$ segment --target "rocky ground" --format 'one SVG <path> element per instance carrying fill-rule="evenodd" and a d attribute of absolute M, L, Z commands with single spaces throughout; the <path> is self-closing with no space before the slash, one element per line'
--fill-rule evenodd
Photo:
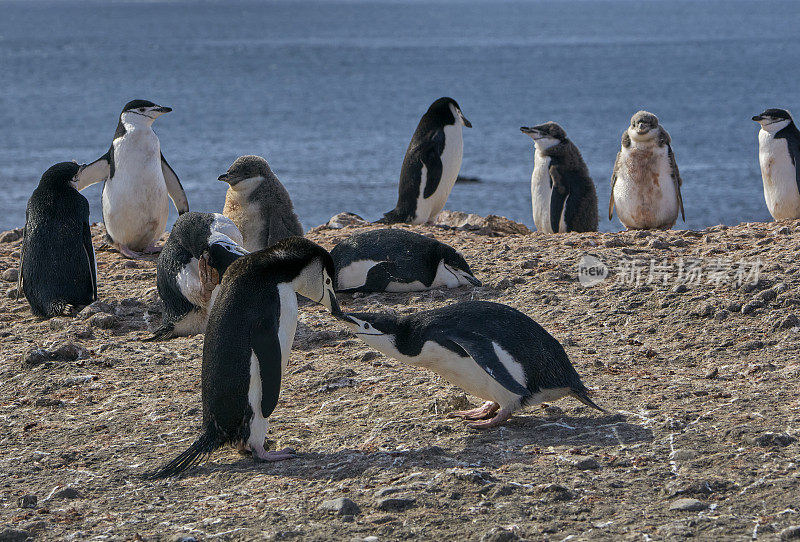
<path fill-rule="evenodd" d="M 270 431 L 275 446 L 294 446 L 301 454 L 294 460 L 265 465 L 225 448 L 178 480 L 150 482 L 142 475 L 184 449 L 196 438 L 201 420 L 200 387 L 202 336 L 145 344 L 149 321 L 158 319 L 154 261 L 129 261 L 112 251 L 98 251 L 100 300 L 73 318 L 35 319 L 24 300 L 14 300 L 19 242 L 14 231 L 0 236 L 0 269 L 7 294 L 0 302 L 0 417 L 6 430 L 0 436 L 0 540 L 213 540 L 582 540 L 586 539 L 653 540 L 695 538 L 710 540 L 776 540 L 800 537 L 800 402 L 797 383 L 800 378 L 800 222 L 754 224 L 689 231 L 541 235 L 507 223 L 467 217 L 464 228 L 412 227 L 461 249 L 485 286 L 473 289 L 437 290 L 423 293 L 340 296 L 345 310 L 395 310 L 403 313 L 468 299 L 487 299 L 512 305 L 531 316 L 561 341 L 594 397 L 609 413 L 597 413 L 571 399 L 521 412 L 502 428 L 479 432 L 445 416 L 449 410 L 480 402 L 427 371 L 407 366 L 369 350 L 317 305 L 302 304 L 297 340 Z M 608 277 L 590 288 L 578 282 L 578 263 L 589 253 L 608 265 Z M 317 228 L 307 235 L 328 248 L 358 228 Z M 102 226 L 95 226 L 95 245 L 100 247 Z M 758 281 L 753 266 L 760 258 Z"/>

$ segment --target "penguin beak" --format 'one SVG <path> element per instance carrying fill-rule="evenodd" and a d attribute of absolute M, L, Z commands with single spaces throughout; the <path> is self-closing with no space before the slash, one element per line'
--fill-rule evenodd
<path fill-rule="evenodd" d="M 752 120 L 756 122 L 759 122 L 765 118 L 760 115 L 757 115 L 752 117 Z"/>
<path fill-rule="evenodd" d="M 524 127 L 520 127 L 520 131 L 525 134 L 528 135 L 535 140 L 537 139 L 541 139 L 542 135 L 541 134 L 537 129 L 530 127 L 522 126 Z"/>
<path fill-rule="evenodd" d="M 326 289 L 320 302 L 322 304 L 328 309 L 330 313 L 336 316 L 342 313 L 340 306 L 336 297 L 332 289 Z"/>
<path fill-rule="evenodd" d="M 471 128 L 472 128 L 472 125 L 470 121 L 459 111 L 460 116 L 463 123 L 466 127 Z"/>
<path fill-rule="evenodd" d="M 226 173 L 224 174 L 223 174 L 218 177 L 218 181 L 228 182 L 228 174 Z"/>
<path fill-rule="evenodd" d="M 334 316 L 338 319 L 344 322 L 349 324 L 358 325 L 356 321 L 345 313 L 341 311 L 337 312 L 339 313 L 334 313 Z"/>
<path fill-rule="evenodd" d="M 482 282 L 473 276 L 465 273 L 464 276 L 468 282 L 474 286 L 482 286 Z"/>
<path fill-rule="evenodd" d="M 157 112 L 162 114 L 171 112 L 173 110 L 169 107 L 161 106 L 157 106 L 159 107 L 153 108 L 153 111 Z"/>

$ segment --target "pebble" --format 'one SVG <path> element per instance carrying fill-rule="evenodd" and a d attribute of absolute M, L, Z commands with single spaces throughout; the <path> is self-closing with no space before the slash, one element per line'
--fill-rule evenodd
<path fill-rule="evenodd" d="M 556 484 L 547 484 L 538 488 L 538 491 L 544 495 L 548 496 L 552 500 L 556 502 L 564 502 L 574 500 L 577 496 L 575 492 L 562 485 Z"/>
<path fill-rule="evenodd" d="M 705 510 L 708 506 L 704 503 L 696 499 L 688 498 L 681 498 L 674 501 L 669 505 L 669 510 L 676 511 L 698 511 Z"/>
<path fill-rule="evenodd" d="M 800 319 L 794 314 L 789 314 L 780 322 L 779 327 L 781 329 L 787 329 L 795 327 L 800 327 Z"/>
<path fill-rule="evenodd" d="M 372 535 L 372 536 L 363 537 L 362 542 L 378 542 L 379 540 L 380 539 L 376 536 Z"/>
<path fill-rule="evenodd" d="M 2 272 L 2 279 L 6 281 L 13 282 L 17 282 L 19 276 L 17 268 L 8 268 Z"/>
<path fill-rule="evenodd" d="M 765 304 L 760 300 L 752 300 L 741 307 L 741 313 L 745 315 L 753 313 L 757 309 L 762 308 Z"/>
<path fill-rule="evenodd" d="M 171 538 L 171 542 L 198 542 L 196 538 L 194 536 L 186 535 L 176 535 Z"/>
<path fill-rule="evenodd" d="M 688 291 L 688 287 L 684 284 L 679 284 L 672 288 L 672 292 L 677 293 L 684 293 Z"/>
<path fill-rule="evenodd" d="M 60 490 L 53 494 L 53 498 L 70 499 L 74 499 L 79 498 L 82 496 L 79 490 L 73 487 L 68 486 Z"/>
<path fill-rule="evenodd" d="M 713 379 L 717 377 L 719 373 L 719 369 L 716 367 L 714 367 L 708 371 L 705 375 L 706 380 L 707 379 Z"/>
<path fill-rule="evenodd" d="M 363 354 L 361 358 L 361 362 L 368 362 L 380 357 L 380 353 L 373 351 L 368 351 Z"/>
<path fill-rule="evenodd" d="M 714 319 L 718 321 L 722 321 L 726 319 L 730 316 L 730 312 L 726 309 L 721 309 L 715 313 L 714 318 Z"/>
<path fill-rule="evenodd" d="M 378 510 L 385 511 L 403 511 L 415 505 L 415 498 L 399 497 L 389 497 L 387 498 L 381 499 L 377 502 L 376 507 Z"/>
<path fill-rule="evenodd" d="M 797 438 L 785 433 L 777 433 L 767 432 L 747 440 L 749 443 L 755 445 L 763 447 L 785 447 L 797 441 Z"/>
<path fill-rule="evenodd" d="M 779 533 L 780 540 L 795 540 L 800 539 L 800 525 L 795 526 L 791 526 L 784 529 Z"/>
<path fill-rule="evenodd" d="M 325 511 L 333 513 L 342 516 L 349 515 L 347 516 L 352 516 L 360 514 L 361 510 L 357 504 L 349 498 L 343 497 L 325 501 L 320 505 L 319 509 Z"/>
<path fill-rule="evenodd" d="M 28 352 L 23 358 L 22 362 L 23 366 L 29 367 L 33 367 L 51 359 L 48 351 L 44 349 L 33 349 Z"/>
<path fill-rule="evenodd" d="M 593 458 L 589 457 L 589 458 L 580 459 L 574 463 L 575 467 L 581 470 L 594 470 L 602 468 L 597 460 Z"/>
<path fill-rule="evenodd" d="M 0 542 L 22 542 L 28 540 L 31 536 L 28 531 L 11 528 L 7 528 L 0 531 Z"/>
<path fill-rule="evenodd" d="M 20 498 L 19 502 L 21 508 L 25 508 L 32 509 L 36 507 L 38 502 L 38 496 L 30 494 L 29 495 L 25 495 Z"/>
<path fill-rule="evenodd" d="M 670 454 L 670 459 L 678 461 L 682 461 L 691 460 L 696 458 L 700 455 L 696 450 L 690 449 L 679 449 L 681 450 L 676 450 Z"/>
<path fill-rule="evenodd" d="M 21 228 L 11 230 L 3 231 L 0 235 L 0 243 L 7 243 L 16 241 L 22 238 L 23 234 L 23 229 Z"/>
<path fill-rule="evenodd" d="M 85 356 L 86 350 L 79 345 L 70 342 L 59 346 L 56 350 L 51 352 L 52 356 L 60 360 L 69 361 L 73 361 Z"/>
<path fill-rule="evenodd" d="M 480 540 L 482 542 L 514 542 L 522 540 L 513 530 L 500 527 L 491 530 L 482 536 Z"/>
<path fill-rule="evenodd" d="M 98 313 L 91 316 L 89 323 L 94 327 L 101 329 L 112 329 L 117 326 L 118 321 L 116 317 L 111 314 L 102 313 Z"/>
<path fill-rule="evenodd" d="M 7 298 L 11 299 L 15 299 L 17 297 L 18 289 L 15 287 L 8 289 L 5 294 Z"/>

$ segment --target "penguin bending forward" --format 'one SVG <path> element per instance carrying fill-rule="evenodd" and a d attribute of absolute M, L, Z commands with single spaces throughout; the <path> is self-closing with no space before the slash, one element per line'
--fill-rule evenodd
<path fill-rule="evenodd" d="M 121 113 L 111 146 L 105 154 L 90 164 L 82 166 L 75 178 L 79 190 L 105 180 L 102 193 L 102 213 L 108 239 L 125 257 L 140 258 L 143 253 L 153 253 L 161 251 L 155 244 L 165 230 L 169 212 L 168 195 L 180 215 L 188 211 L 188 202 L 180 181 L 161 153 L 160 142 L 152 128 L 155 119 L 172 110 L 145 100 L 133 100 L 125 105 Z"/>
<path fill-rule="evenodd" d="M 775 220 L 800 219 L 800 133 L 788 110 L 771 108 L 751 118 L 762 126 L 759 132 L 759 159 L 766 203 L 770 213 Z"/>
<path fill-rule="evenodd" d="M 681 190 L 682 181 L 671 145 L 671 138 L 654 114 L 639 110 L 631 119 L 630 125 L 622 136 L 622 146 L 616 158 L 611 183 L 611 196 L 609 206 L 609 220 L 611 220 L 615 206 L 621 223 L 628 229 L 670 229 L 675 225 L 679 211 L 685 223 L 685 218 Z"/>
<path fill-rule="evenodd" d="M 203 432 L 198 440 L 176 458 L 151 475 L 156 478 L 177 475 L 226 444 L 236 445 L 240 450 L 250 449 L 255 457 L 269 462 L 293 457 L 290 450 L 267 452 L 264 446 L 268 428 L 268 419 L 278 402 L 281 380 L 285 372 L 295 332 L 298 314 L 296 293 L 322 304 L 333 313 L 340 312 L 332 284 L 334 268 L 330 255 L 321 247 L 302 237 L 293 237 L 278 242 L 270 248 L 242 256 L 229 266 L 222 279 L 216 299 L 213 303 L 204 340 L 202 374 Z"/>
<path fill-rule="evenodd" d="M 486 400 L 483 406 L 473 410 L 452 412 L 449 416 L 464 418 L 471 427 L 490 428 L 505 422 L 519 407 L 553 401 L 568 395 L 593 408 L 604 411 L 588 397 L 588 392 L 559 342 L 528 316 L 506 305 L 481 301 L 468 301 L 400 317 L 374 313 L 338 313 L 338 317 L 365 343 L 387 355 L 411 364 L 429 369 L 471 394 Z"/>
<path fill-rule="evenodd" d="M 399 194 L 396 208 L 384 214 L 379 223 L 394 223 L 403 222 L 415 224 L 431 223 L 443 209 L 460 171 L 463 152 L 462 126 L 472 127 L 471 123 L 466 119 L 456 101 L 448 97 L 443 97 L 434 102 L 420 120 L 405 155 L 400 175 Z"/>
<path fill-rule="evenodd" d="M 97 271 L 89 223 L 89 203 L 76 189 L 72 180 L 79 167 L 75 162 L 62 162 L 52 166 L 43 174 L 27 205 L 21 252 L 17 294 L 23 292 L 30 305 L 32 313 L 39 317 L 47 318 L 67 314 L 74 314 L 79 307 L 90 304 L 97 299 Z"/>
<path fill-rule="evenodd" d="M 293 236 L 303 236 L 303 229 L 294 211 L 292 202 L 288 192 L 272 171 L 265 159 L 254 155 L 246 155 L 236 159 L 225 174 L 219 176 L 218 180 L 228 183 L 229 187 L 227 191 L 223 214 L 232 220 L 241 231 L 244 241 L 243 247 L 251 252 L 263 249 L 274 244 L 278 241 Z"/>
<path fill-rule="evenodd" d="M 161 340 L 179 336 L 192 335 L 205 332 L 212 293 L 217 287 L 228 266 L 247 252 L 242 246 L 242 236 L 232 221 L 218 213 L 186 212 L 178 218 L 159 256 L 157 264 L 157 289 L 164 306 L 161 325 L 148 340 Z"/>
<path fill-rule="evenodd" d="M 354 234 L 337 245 L 330 251 L 337 271 L 334 282 L 336 291 L 387 292 L 419 291 L 443 286 L 454 288 L 464 285 L 480 286 L 481 282 L 473 276 L 469 266 L 461 254 L 448 245 L 423 235 L 400 229 L 380 229 Z"/>
<path fill-rule="evenodd" d="M 534 159 L 534 167 L 531 179 L 531 188 L 533 219 L 538 230 L 546 233 L 583 232 L 598 231 L 598 203 L 595 187 L 585 163 L 577 147 L 567 136 L 563 128 L 553 121 L 531 127 L 520 127 L 521 131 L 533 139 L 535 148 Z"/>

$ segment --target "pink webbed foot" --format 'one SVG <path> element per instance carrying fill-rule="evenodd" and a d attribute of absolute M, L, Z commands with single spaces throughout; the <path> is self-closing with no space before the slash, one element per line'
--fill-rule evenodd
<path fill-rule="evenodd" d="M 212 266 L 208 262 L 209 257 L 207 253 L 204 253 L 199 260 L 199 275 L 202 288 L 202 298 L 207 305 L 209 303 L 213 292 L 215 288 L 220 282 L 219 272 Z"/>
<path fill-rule="evenodd" d="M 510 409 L 500 409 L 494 417 L 488 420 L 480 421 L 467 421 L 465 422 L 469 427 L 479 429 L 488 429 L 502 424 L 511 418 L 512 412 Z"/>
<path fill-rule="evenodd" d="M 159 254 L 162 250 L 163 247 L 155 244 L 156 243 L 151 243 L 144 249 L 143 253 L 148 254 Z"/>
<path fill-rule="evenodd" d="M 262 446 L 253 450 L 253 457 L 259 461 L 269 462 L 273 462 L 291 459 L 297 457 L 295 449 L 289 448 L 285 448 L 281 450 L 273 451 L 266 451 Z"/>
<path fill-rule="evenodd" d="M 141 253 L 134 251 L 125 245 L 123 244 L 118 244 L 117 247 L 120 253 L 124 256 L 130 259 L 141 259 L 145 257 L 143 253 Z"/>
<path fill-rule="evenodd" d="M 499 404 L 492 401 L 487 401 L 480 407 L 472 410 L 456 411 L 450 412 L 447 416 L 451 418 L 457 417 L 458 418 L 462 418 L 468 420 L 480 420 L 485 419 L 493 415 L 499 408 Z"/>

